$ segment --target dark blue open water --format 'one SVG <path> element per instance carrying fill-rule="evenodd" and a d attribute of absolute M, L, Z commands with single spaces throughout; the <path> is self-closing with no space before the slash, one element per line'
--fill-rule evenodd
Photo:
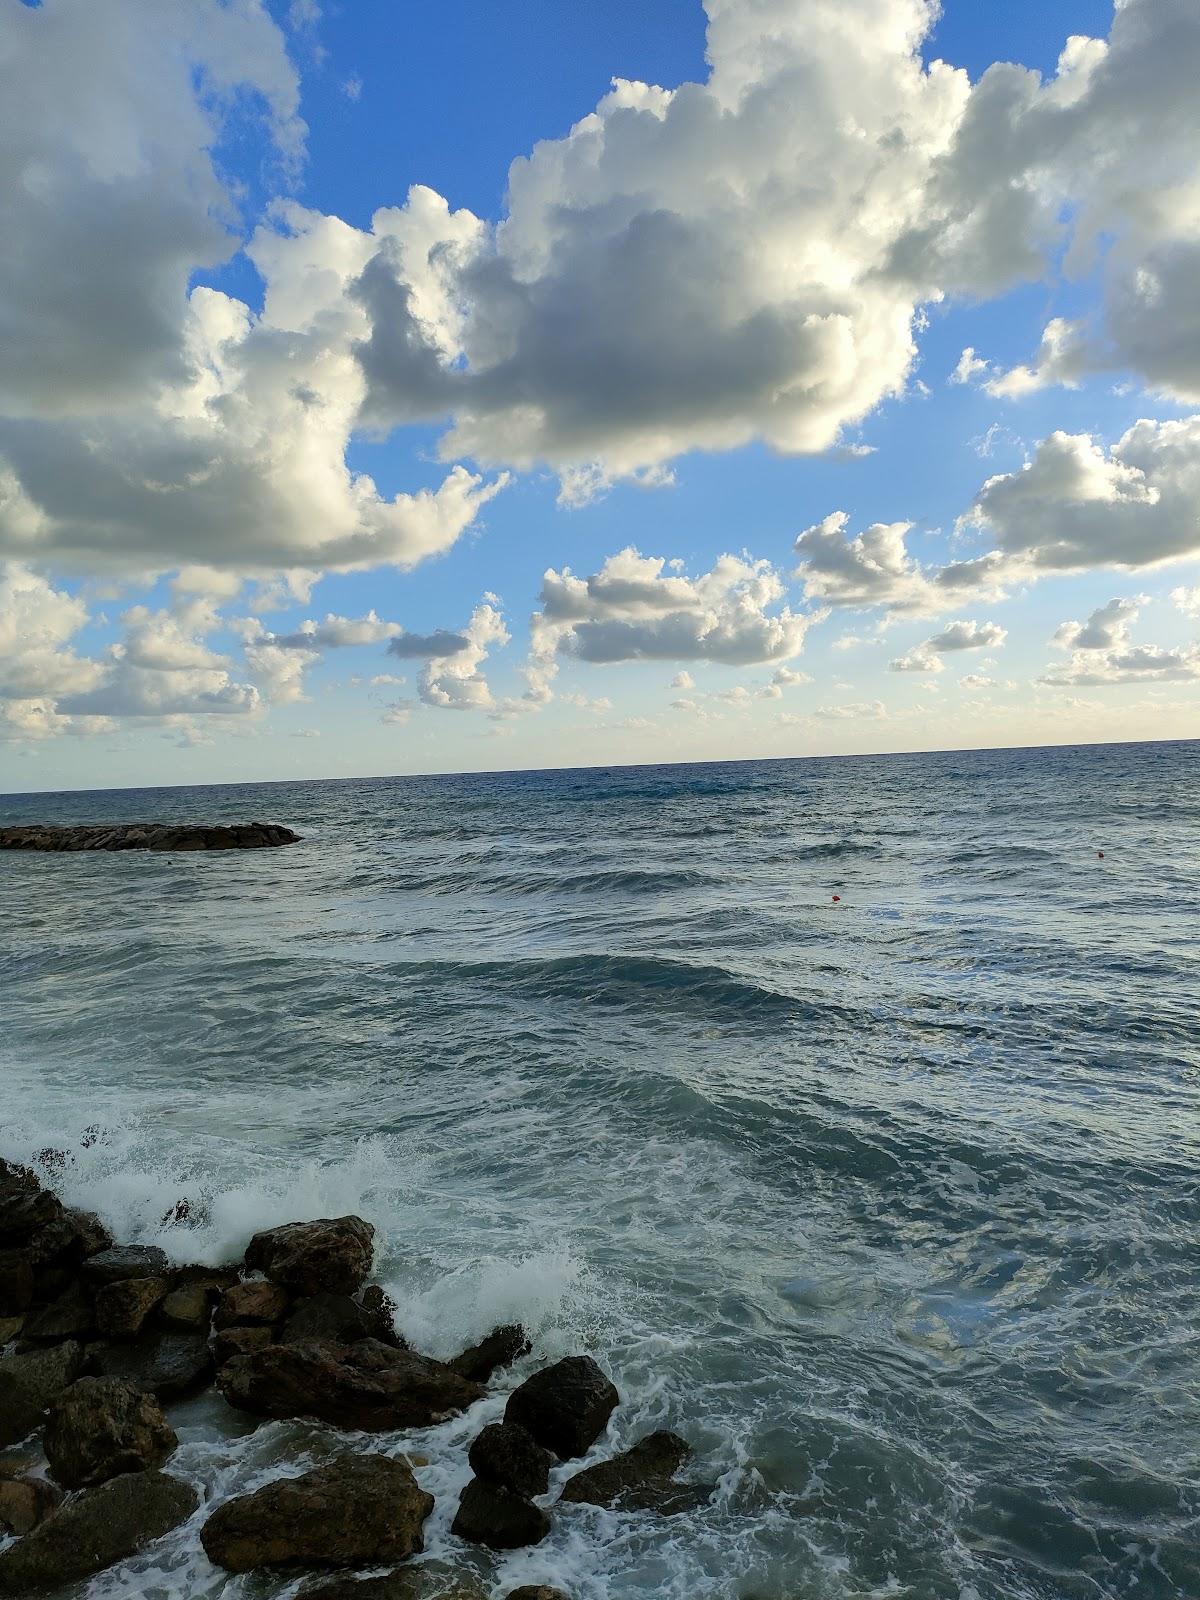
<path fill-rule="evenodd" d="M 542 1356 L 587 1347 L 613 1372 L 625 1397 L 608 1446 L 666 1424 L 689 1437 L 720 1493 L 707 1508 L 668 1520 L 566 1507 L 536 1551 L 483 1561 L 448 1538 L 465 1443 L 505 1398 L 408 1444 L 430 1458 L 419 1476 L 438 1497 L 429 1554 L 474 1565 L 497 1585 L 556 1580 L 580 1600 L 754 1596 L 764 1600 L 1087 1600 L 1200 1596 L 1200 746 L 1158 745 L 22 797 L 0 800 L 2 820 L 265 818 L 296 826 L 305 843 L 280 851 L 203 855 L 0 856 L 1 1154 L 67 1142 L 77 1149 L 66 1186 L 125 1233 L 161 1242 L 179 1259 L 225 1257 L 266 1223 L 357 1208 L 382 1226 L 383 1270 L 413 1342 L 446 1355 L 496 1321 L 525 1317 Z M 223 1494 L 344 1442 L 309 1424 L 268 1425 L 253 1434 L 211 1397 L 183 1408 L 178 1469 Z M 295 1588 L 227 1579 L 206 1565 L 193 1524 L 134 1567 L 95 1583 L 95 1596 L 266 1596 Z M 205 1211 L 194 1229 L 159 1222 L 180 1193 Z M 85 1151 L 77 1135 L 98 1121 L 108 1134 Z"/>

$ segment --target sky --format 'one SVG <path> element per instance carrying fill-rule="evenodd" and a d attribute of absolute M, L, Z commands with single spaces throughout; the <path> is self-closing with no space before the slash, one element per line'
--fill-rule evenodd
<path fill-rule="evenodd" d="M 0 792 L 1194 737 L 1200 693 L 1200 6 L 1189 0 L 670 0 L 147 0 L 0 0 Z"/>

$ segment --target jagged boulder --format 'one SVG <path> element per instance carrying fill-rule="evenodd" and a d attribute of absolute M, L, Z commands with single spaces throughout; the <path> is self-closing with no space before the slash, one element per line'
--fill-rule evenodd
<path fill-rule="evenodd" d="M 214 1318 L 214 1326 L 219 1331 L 238 1325 L 272 1326 L 279 1322 L 288 1311 L 290 1297 L 286 1289 L 264 1279 L 235 1283 L 222 1293 Z"/>
<path fill-rule="evenodd" d="M 281 1343 L 301 1343 L 318 1342 L 348 1344 L 370 1337 L 398 1348 L 402 1343 L 392 1327 L 390 1315 L 381 1308 L 370 1308 L 349 1295 L 322 1292 L 299 1301 L 285 1321 L 280 1336 Z"/>
<path fill-rule="evenodd" d="M 49 1403 L 78 1377 L 83 1361 L 83 1348 L 73 1340 L 48 1348 L 0 1359 L 0 1447 L 18 1442 L 39 1427 Z"/>
<path fill-rule="evenodd" d="M 70 1339 L 85 1340 L 95 1335 L 97 1327 L 96 1312 L 92 1295 L 85 1284 L 77 1281 L 71 1283 L 50 1304 L 41 1307 L 26 1317 L 22 1337 L 25 1344 L 50 1344 Z"/>
<path fill-rule="evenodd" d="M 276 1418 L 310 1416 L 349 1429 L 376 1431 L 428 1426 L 464 1410 L 485 1392 L 434 1360 L 366 1338 L 351 1345 L 278 1344 L 228 1360 L 218 1371 L 218 1385 L 230 1405 L 255 1414 Z"/>
<path fill-rule="evenodd" d="M 162 1278 L 168 1274 L 168 1261 L 164 1252 L 156 1246 L 128 1245 L 104 1249 L 88 1257 L 81 1269 L 82 1276 L 97 1289 L 104 1285 L 142 1278 Z"/>
<path fill-rule="evenodd" d="M 529 1498 L 546 1493 L 549 1485 L 549 1472 L 554 1463 L 552 1454 L 541 1447 L 523 1427 L 515 1423 L 505 1421 L 485 1426 L 471 1445 L 468 1457 L 470 1466 L 477 1477 L 513 1490 Z"/>
<path fill-rule="evenodd" d="M 268 1327 L 236 1326 L 215 1334 L 211 1347 L 215 1366 L 219 1369 L 236 1356 L 249 1354 L 272 1345 L 276 1339 L 274 1330 Z"/>
<path fill-rule="evenodd" d="M 513 1549 L 538 1543 L 548 1535 L 551 1525 L 549 1516 L 529 1499 L 498 1484 L 476 1477 L 469 1482 L 463 1492 L 451 1530 L 457 1537 L 498 1550 Z"/>
<path fill-rule="evenodd" d="M 325 1292 L 351 1294 L 363 1284 L 371 1271 L 374 1253 L 374 1227 L 355 1215 L 286 1225 L 258 1233 L 251 1240 L 244 1256 L 247 1268 L 262 1272 L 272 1281 L 304 1296 Z"/>
<path fill-rule="evenodd" d="M 504 1600 L 570 1600 L 564 1591 L 547 1585 L 525 1585 L 509 1592 Z"/>
<path fill-rule="evenodd" d="M 256 1491 L 221 1504 L 203 1526 L 201 1540 L 210 1560 L 230 1571 L 374 1565 L 403 1560 L 422 1549 L 422 1526 L 433 1506 L 433 1497 L 421 1490 L 407 1463 L 378 1454 L 337 1459 L 294 1478 L 275 1480 Z"/>
<path fill-rule="evenodd" d="M 680 1485 L 673 1482 L 674 1476 L 693 1454 L 690 1446 L 677 1435 L 668 1431 L 658 1431 L 645 1437 L 627 1451 L 585 1469 L 568 1480 L 560 1495 L 561 1501 L 647 1510 L 670 1511 L 688 1508 L 711 1493 L 711 1486 Z"/>
<path fill-rule="evenodd" d="M 178 1440 L 155 1398 L 118 1379 L 83 1377 L 60 1394 L 51 1404 L 43 1441 L 51 1473 L 58 1482 L 70 1489 L 96 1485 L 123 1474 L 161 1467 L 177 1447 Z"/>
<path fill-rule="evenodd" d="M 183 1331 L 207 1331 L 212 1319 L 213 1309 L 221 1292 L 220 1284 L 214 1280 L 198 1280 L 181 1282 L 166 1295 L 158 1309 L 159 1318 L 166 1326 Z"/>
<path fill-rule="evenodd" d="M 198 1496 L 192 1486 L 160 1472 L 141 1472 L 123 1475 L 64 1502 L 23 1539 L 0 1554 L 0 1594 L 26 1597 L 77 1583 L 133 1555 L 187 1519 L 198 1506 Z"/>
<path fill-rule="evenodd" d="M 522 1425 L 540 1445 L 564 1459 L 583 1456 L 607 1426 L 610 1415 L 619 1402 L 618 1391 L 591 1357 L 568 1357 L 531 1376 L 512 1393 L 506 1406 L 505 1419 Z"/>
<path fill-rule="evenodd" d="M 96 1326 L 102 1336 L 113 1338 L 132 1338 L 138 1334 L 156 1307 L 166 1298 L 170 1285 L 167 1278 L 152 1276 L 118 1281 L 102 1285 L 96 1292 L 95 1305 Z"/>
<path fill-rule="evenodd" d="M 495 1328 L 481 1341 L 451 1360 L 448 1365 L 462 1376 L 479 1383 L 486 1383 L 499 1367 L 507 1366 L 530 1349 L 530 1338 L 523 1326 L 515 1324 Z"/>
<path fill-rule="evenodd" d="M 30 1532 L 44 1520 L 62 1500 L 62 1492 L 48 1480 L 28 1475 L 6 1474 L 0 1468 L 0 1533 L 22 1536 Z"/>
<path fill-rule="evenodd" d="M 342 1576 L 316 1579 L 304 1585 L 297 1594 L 296 1600 L 489 1600 L 490 1587 L 472 1574 L 459 1572 L 440 1563 L 423 1563 L 418 1566 L 370 1577 Z"/>
<path fill-rule="evenodd" d="M 0 1250 L 0 1317 L 11 1318 L 24 1314 L 32 1304 L 34 1292 L 34 1272 L 31 1252 L 27 1248 Z"/>
<path fill-rule="evenodd" d="M 150 1331 L 134 1342 L 97 1344 L 89 1349 L 89 1357 L 98 1375 L 124 1379 L 135 1387 L 162 1400 L 181 1398 L 203 1387 L 210 1377 L 214 1366 L 213 1352 L 204 1333 Z"/>

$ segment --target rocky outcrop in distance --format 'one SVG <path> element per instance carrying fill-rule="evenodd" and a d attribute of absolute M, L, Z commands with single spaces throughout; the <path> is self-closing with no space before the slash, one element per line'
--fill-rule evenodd
<path fill-rule="evenodd" d="M 259 822 L 219 825 L 150 823 L 74 825 L 35 824 L 0 826 L 0 849 L 41 852 L 118 851 L 125 850 L 184 851 L 267 848 L 300 842 L 301 836 L 285 826 Z"/>

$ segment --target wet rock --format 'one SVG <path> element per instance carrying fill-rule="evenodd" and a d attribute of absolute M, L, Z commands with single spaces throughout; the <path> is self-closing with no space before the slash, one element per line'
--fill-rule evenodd
<path fill-rule="evenodd" d="M 548 1515 L 524 1496 L 502 1486 L 474 1477 L 464 1489 L 451 1530 L 457 1537 L 495 1549 L 514 1549 L 538 1543 L 548 1535 L 551 1525 Z"/>
<path fill-rule="evenodd" d="M 368 1284 L 359 1292 L 358 1299 L 375 1323 L 377 1330 L 371 1335 L 386 1343 L 391 1343 L 407 1348 L 406 1342 L 397 1332 L 395 1326 L 396 1303 L 379 1284 Z"/>
<path fill-rule="evenodd" d="M 343 1346 L 318 1344 L 276 1345 L 228 1360 L 219 1370 L 218 1385 L 228 1402 L 239 1409 L 274 1418 L 309 1416 L 346 1428 L 375 1431 L 427 1426 L 462 1411 L 485 1392 L 434 1360 L 369 1339 Z"/>
<path fill-rule="evenodd" d="M 179 1480 L 157 1471 L 122 1475 L 63 1503 L 26 1537 L 0 1554 L 0 1593 L 24 1597 L 49 1591 L 87 1578 L 135 1554 L 188 1518 L 197 1509 L 198 1497 L 194 1489 Z"/>
<path fill-rule="evenodd" d="M 95 1334 L 97 1326 L 95 1308 L 91 1294 L 85 1285 L 75 1281 L 49 1305 L 39 1309 L 27 1317 L 23 1332 L 23 1344 L 28 1345 L 53 1343 L 71 1339 L 86 1339 Z"/>
<path fill-rule="evenodd" d="M 18 1442 L 40 1426 L 44 1413 L 50 1402 L 79 1376 L 83 1360 L 83 1349 L 77 1342 L 69 1341 L 49 1348 L 0 1359 L 0 1447 Z"/>
<path fill-rule="evenodd" d="M 304 1296 L 324 1291 L 349 1294 L 359 1288 L 370 1273 L 374 1252 L 374 1227 L 354 1215 L 340 1218 L 290 1224 L 255 1234 L 245 1252 L 246 1267 L 263 1272 L 270 1279 Z"/>
<path fill-rule="evenodd" d="M 119 1379 L 82 1377 L 53 1401 L 42 1440 L 52 1476 L 69 1490 L 96 1485 L 120 1475 L 161 1467 L 178 1446 L 177 1436 L 167 1422 L 156 1399 Z"/>
<path fill-rule="evenodd" d="M 552 1454 L 540 1446 L 520 1424 L 505 1421 L 485 1426 L 470 1447 L 468 1459 L 471 1467 L 477 1477 L 511 1489 L 519 1494 L 530 1497 L 546 1493 L 549 1485 L 549 1472 L 554 1463 Z"/>
<path fill-rule="evenodd" d="M 66 1206 L 57 1225 L 57 1238 L 59 1242 L 59 1253 L 67 1255 L 72 1263 L 81 1263 L 102 1251 L 110 1248 L 114 1242 L 107 1228 L 95 1214 Z M 43 1236 L 41 1248 L 48 1249 L 49 1241 Z"/>
<path fill-rule="evenodd" d="M 175 1399 L 194 1392 L 209 1379 L 214 1366 L 213 1353 L 204 1334 L 155 1332 L 142 1336 L 137 1342 L 103 1344 L 92 1347 L 89 1354 L 99 1376 L 123 1378 L 137 1388 L 162 1400 Z"/>
<path fill-rule="evenodd" d="M 506 1405 L 505 1419 L 523 1425 L 539 1444 L 565 1459 L 584 1455 L 603 1431 L 619 1400 L 618 1391 L 592 1358 L 583 1356 L 566 1358 L 530 1377 L 513 1392 Z"/>
<path fill-rule="evenodd" d="M 422 1549 L 422 1528 L 434 1498 L 420 1489 L 407 1463 L 379 1455 L 365 1455 L 334 1460 L 294 1478 L 273 1481 L 256 1491 L 222 1504 L 205 1523 L 200 1536 L 209 1559 L 230 1571 L 243 1572 L 264 1568 L 329 1567 L 382 1564 L 405 1559 Z"/>
<path fill-rule="evenodd" d="M 153 1311 L 165 1298 L 169 1289 L 168 1279 L 158 1277 L 141 1277 L 105 1284 L 97 1290 L 95 1302 L 96 1325 L 102 1336 L 114 1338 L 129 1338 L 137 1335 Z"/>
<path fill-rule="evenodd" d="M 194 850 L 266 848 L 299 842 L 300 836 L 282 825 L 252 822 L 233 825 L 190 824 L 110 824 L 67 826 L 38 824 L 0 827 L 0 849 L 24 850 L 36 852 L 144 850 Z"/>
<path fill-rule="evenodd" d="M 29 1249 L 9 1249 L 0 1252 L 0 1315 L 7 1318 L 23 1314 L 32 1303 L 34 1290 L 33 1263 Z"/>
<path fill-rule="evenodd" d="M 350 1296 L 324 1292 L 299 1301 L 285 1321 L 280 1336 L 281 1343 L 325 1342 L 347 1345 L 368 1337 L 398 1347 L 401 1342 L 395 1334 L 386 1315 L 369 1308 Z"/>
<path fill-rule="evenodd" d="M 421 1565 L 374 1577 L 341 1576 L 317 1579 L 303 1586 L 297 1593 L 296 1600 L 489 1600 L 491 1588 L 473 1575 L 454 1571 L 438 1563 L 422 1563 Z"/>
<path fill-rule="evenodd" d="M 215 1364 L 219 1368 L 235 1357 L 266 1348 L 275 1342 L 275 1332 L 269 1327 L 237 1326 L 216 1334 L 211 1345 Z"/>
<path fill-rule="evenodd" d="M 583 1470 L 568 1480 L 560 1495 L 562 1501 L 608 1506 L 620 1505 L 628 1509 L 678 1509 L 687 1501 L 694 1503 L 696 1488 L 674 1484 L 671 1479 L 692 1455 L 691 1447 L 677 1435 L 668 1431 L 658 1431 L 644 1438 L 627 1451 Z"/>
<path fill-rule="evenodd" d="M 130 1245 L 107 1248 L 89 1257 L 82 1267 L 82 1277 L 96 1287 L 139 1278 L 158 1278 L 166 1276 L 168 1269 L 168 1258 L 160 1248 L 152 1246 Z"/>
<path fill-rule="evenodd" d="M 0 1532 L 20 1536 L 27 1534 L 40 1524 L 61 1501 L 62 1492 L 46 1479 L 23 1475 L 6 1476 L 0 1471 Z"/>
<path fill-rule="evenodd" d="M 21 1334 L 25 1321 L 24 1316 L 14 1316 L 12 1317 L 0 1317 L 0 1349 L 2 1349 Z"/>
<path fill-rule="evenodd" d="M 525 1585 L 509 1592 L 504 1600 L 570 1600 L 564 1591 L 550 1586 L 542 1585 Z"/>
<path fill-rule="evenodd" d="M 214 1326 L 219 1331 L 237 1325 L 271 1326 L 279 1322 L 288 1310 L 290 1298 L 286 1290 L 273 1283 L 263 1280 L 236 1283 L 225 1290 L 221 1296 L 214 1319 Z"/>
<path fill-rule="evenodd" d="M 521 1325 L 505 1325 L 495 1329 L 481 1341 L 450 1361 L 451 1368 L 472 1381 L 486 1383 L 499 1367 L 508 1365 L 530 1349 L 530 1339 Z"/>
<path fill-rule="evenodd" d="M 182 1330 L 208 1330 L 211 1321 L 213 1308 L 221 1291 L 217 1284 L 198 1281 L 180 1285 L 169 1292 L 163 1300 L 159 1308 L 159 1318 L 168 1326 Z"/>

